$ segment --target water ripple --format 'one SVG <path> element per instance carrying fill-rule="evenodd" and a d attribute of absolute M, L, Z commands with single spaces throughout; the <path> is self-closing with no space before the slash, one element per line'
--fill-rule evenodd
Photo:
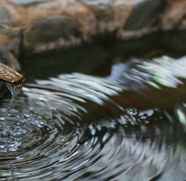
<path fill-rule="evenodd" d="M 23 89 L 23 92 L 13 100 L 1 100 L 0 110 L 0 180 L 43 180 L 47 181 L 58 180 L 101 180 L 99 181 L 116 180 L 150 180 L 156 179 L 163 180 L 175 180 L 175 178 L 184 179 L 186 175 L 185 168 L 185 118 L 185 112 L 186 108 L 185 104 L 176 105 L 175 112 L 171 110 L 150 109 L 142 110 L 134 108 L 125 108 L 112 99 L 112 95 L 118 95 L 123 89 L 120 84 L 111 83 L 109 80 L 78 74 L 64 75 L 48 80 L 39 80 L 35 83 L 26 85 Z"/>

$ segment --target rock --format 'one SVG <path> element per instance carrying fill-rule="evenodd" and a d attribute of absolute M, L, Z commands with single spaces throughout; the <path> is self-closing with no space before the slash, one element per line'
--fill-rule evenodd
<path fill-rule="evenodd" d="M 185 29 L 186 27 L 186 17 L 185 19 L 186 11 L 185 12 L 186 5 L 186 1 L 184 0 L 167 0 L 167 5 L 165 9 L 165 11 L 161 19 L 162 23 L 162 25 L 161 25 L 163 30 L 169 30 L 174 28 L 177 29 Z"/>
<path fill-rule="evenodd" d="M 19 73 L 16 71 L 20 71 L 20 67 L 19 63 L 17 59 L 19 53 L 18 38 L 19 37 L 15 30 L 14 31 L 10 30 L 3 26 L 1 26 L 0 29 L 0 40 L 2 44 L 0 46 L 0 97 L 4 96 L 7 91 L 7 88 L 15 87 L 21 87 L 24 79 L 24 77 Z"/>
<path fill-rule="evenodd" d="M 84 0 L 58 0 L 48 1 L 38 0 L 40 1 L 32 0 L 11 0 L 7 1 L 3 0 L 0 3 L 0 18 L 2 21 L 0 25 L 7 26 L 12 32 L 17 31 L 23 36 L 18 37 L 22 43 L 22 48 L 30 52 L 41 52 L 53 49 L 57 49 L 72 46 L 76 46 L 84 42 L 95 41 L 96 37 L 105 36 L 105 34 L 110 34 L 116 41 L 119 40 L 127 41 L 140 40 L 147 35 L 154 36 L 154 33 L 159 33 L 158 37 L 161 37 L 161 32 L 176 30 L 186 30 L 186 23 L 184 19 L 185 12 L 184 11 L 186 4 L 184 0 L 156 0 L 158 1 L 150 0 L 129 1 L 127 0 L 117 0 L 113 1 L 109 0 L 100 0 L 96 1 Z M 4 41 L 0 40 L 0 45 L 4 47 Z M 11 39 L 9 35 L 6 35 L 7 39 Z"/>
<path fill-rule="evenodd" d="M 31 50 L 34 48 L 35 51 L 41 51 L 43 47 L 48 49 L 52 49 L 57 48 L 57 47 L 55 47 L 55 42 L 56 46 L 57 46 L 57 43 L 62 45 L 66 42 L 75 40 L 77 37 L 77 39 L 82 36 L 80 31 L 78 29 L 78 24 L 72 19 L 68 17 L 58 16 L 51 16 L 53 17 L 48 17 L 44 19 L 34 23 L 31 27 L 24 32 L 24 43 L 27 48 Z M 54 45 L 52 43 L 55 41 Z M 35 45 L 35 47 L 32 46 Z M 45 31 L 48 30 L 50 31 Z"/>
<path fill-rule="evenodd" d="M 9 89 L 11 94 L 14 95 L 18 92 L 16 91 L 21 88 L 24 80 L 24 77 L 14 69 L 10 67 L 11 65 L 8 66 L 2 63 L 0 63 L 0 97 L 2 97 L 7 93 L 7 89 Z M 5 61 L 7 64 L 6 60 L 2 60 Z"/>
<path fill-rule="evenodd" d="M 134 5 L 132 5 L 133 8 L 124 28 L 124 32 L 126 29 L 127 31 L 140 30 L 144 29 L 148 27 L 153 27 L 157 25 L 160 15 L 162 12 L 164 5 L 163 1 L 161 0 L 155 0 L 157 1 L 151 0 L 144 0 L 142 1 L 136 1 L 138 2 Z"/>

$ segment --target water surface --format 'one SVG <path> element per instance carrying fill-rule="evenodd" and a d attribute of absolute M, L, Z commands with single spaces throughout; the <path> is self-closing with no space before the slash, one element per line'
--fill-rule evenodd
<path fill-rule="evenodd" d="M 23 92 L 13 99 L 15 100 L 6 99 L 2 100 L 0 106 L 0 180 L 44 180 L 48 181 L 57 180 L 98 180 L 102 181 L 115 180 L 127 181 L 148 180 L 178 180 L 183 181 L 186 177 L 185 167 L 186 165 L 186 149 L 185 145 L 186 131 L 185 122 L 186 105 L 181 101 L 174 105 L 171 109 L 155 108 L 138 109 L 135 107 L 128 107 L 120 101 L 112 98 L 116 95 L 124 96 L 123 91 L 128 90 L 123 87 L 126 86 L 126 73 L 130 67 L 119 63 L 112 67 L 111 74 L 103 78 L 79 73 L 54 75 L 44 79 L 35 78 L 31 80 L 23 87 Z"/>

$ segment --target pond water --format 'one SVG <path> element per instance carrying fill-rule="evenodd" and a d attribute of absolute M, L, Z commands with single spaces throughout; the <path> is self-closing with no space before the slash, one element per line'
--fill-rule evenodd
<path fill-rule="evenodd" d="M 77 69 L 77 65 L 72 68 L 82 73 L 70 73 L 71 70 L 63 67 L 73 67 L 64 65 L 65 60 L 60 62 L 57 61 L 52 63 L 48 60 L 44 65 L 32 57 L 30 66 L 28 62 L 25 70 L 27 75 L 31 75 L 23 88 L 22 93 L 11 99 L 2 99 L 0 105 L 0 180 L 28 180 L 37 181 L 41 180 L 48 181 L 60 180 L 70 181 L 74 180 L 117 181 L 123 181 L 172 180 L 183 181 L 186 177 L 186 143 L 185 145 L 186 131 L 185 123 L 186 117 L 186 105 L 180 102 L 170 108 L 161 108 L 157 107 L 153 108 L 138 109 L 132 106 L 129 107 L 122 103 L 123 92 L 129 84 L 126 76 L 131 74 L 128 70 L 134 67 L 124 63 L 116 63 L 107 65 L 103 62 L 98 61 L 97 66 L 88 66 L 82 59 L 83 64 Z M 166 76 L 169 81 L 175 83 L 175 77 Z M 118 100 L 112 98 L 116 95 L 120 95 Z M 168 75 L 162 70 L 160 75 Z M 41 62 L 46 61 L 39 57 Z M 159 59 L 166 59 L 164 56 Z M 142 77 L 147 79 L 147 75 Z M 69 60 L 69 64 L 73 62 Z M 48 63 L 48 70 L 46 67 Z"/>

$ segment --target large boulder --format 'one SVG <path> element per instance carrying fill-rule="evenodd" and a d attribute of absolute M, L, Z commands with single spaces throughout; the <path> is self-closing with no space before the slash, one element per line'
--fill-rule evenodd
<path fill-rule="evenodd" d="M 13 39 L 17 38 L 22 40 L 20 40 L 22 47 L 21 51 L 26 50 L 30 52 L 39 52 L 46 51 L 50 49 L 54 49 L 72 46 L 86 42 L 97 40 L 97 37 L 103 37 L 108 34 L 115 40 L 122 40 L 127 43 L 130 39 L 132 41 L 137 40 L 141 41 L 141 39 L 147 36 L 156 36 L 162 41 L 158 44 L 163 44 L 169 46 L 166 39 L 162 39 L 162 35 L 164 32 L 181 31 L 185 31 L 186 26 L 185 19 L 185 11 L 184 11 L 186 4 L 184 0 L 140 0 L 136 1 L 120 0 L 111 1 L 107 0 L 92 1 L 88 0 L 55 0 L 51 1 L 39 0 L 2 0 L 0 3 L 0 25 L 7 27 L 12 33 L 19 32 L 14 38 L 7 34 L 8 39 Z M 169 41 L 171 42 L 172 34 L 168 34 Z M 0 39 L 0 45 L 4 45 L 4 41 Z M 186 46 L 183 45 L 181 50 L 186 49 Z M 181 40 L 182 36 L 178 38 Z"/>

